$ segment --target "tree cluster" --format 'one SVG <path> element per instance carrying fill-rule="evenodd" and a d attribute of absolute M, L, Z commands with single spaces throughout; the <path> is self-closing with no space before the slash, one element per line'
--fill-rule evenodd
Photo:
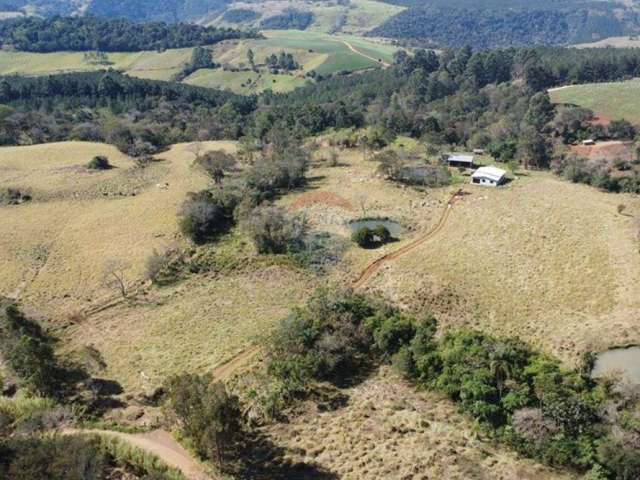
<path fill-rule="evenodd" d="M 169 25 L 161 22 L 145 23 L 137 23 L 124 19 L 111 19 L 92 17 L 55 17 L 51 18 L 21 17 L 0 22 L 0 45 L 9 46 L 21 51 L 40 52 L 71 51 L 93 51 L 110 52 L 159 50 L 216 44 L 223 40 L 243 38 L 258 38 L 257 32 L 213 27 L 205 27 L 193 24 L 181 23 Z"/>

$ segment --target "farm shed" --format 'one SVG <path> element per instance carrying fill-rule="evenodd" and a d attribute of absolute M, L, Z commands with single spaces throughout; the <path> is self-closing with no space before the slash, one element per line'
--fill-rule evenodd
<path fill-rule="evenodd" d="M 591 139 L 585 139 L 587 140 L 583 140 L 582 144 L 586 146 L 592 146 L 596 144 L 595 140 Z"/>
<path fill-rule="evenodd" d="M 489 167 L 482 167 L 478 169 L 473 173 L 472 178 L 472 184 L 496 187 L 506 182 L 506 171 L 503 170 L 496 167 L 491 166 Z"/>
<path fill-rule="evenodd" d="M 454 167 L 473 168 L 474 166 L 474 156 L 470 155 L 460 154 L 450 154 L 447 158 L 447 162 L 450 167 Z"/>

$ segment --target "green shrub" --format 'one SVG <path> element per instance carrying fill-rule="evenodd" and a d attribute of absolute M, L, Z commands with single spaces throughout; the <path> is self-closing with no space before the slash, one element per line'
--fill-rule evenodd
<path fill-rule="evenodd" d="M 215 239 L 220 234 L 227 231 L 234 224 L 234 210 L 240 199 L 234 191 L 224 190 L 212 191 L 204 190 L 196 193 L 189 193 L 179 212 L 179 226 L 182 233 L 199 245 Z"/>
<path fill-rule="evenodd" d="M 273 206 L 257 207 L 242 223 L 243 230 L 248 234 L 259 253 L 264 254 L 278 254 L 299 252 L 305 249 L 305 241 L 308 230 L 308 225 L 305 218 L 300 216 L 290 216 L 281 208 Z"/>
<path fill-rule="evenodd" d="M 201 375 L 183 374 L 170 378 L 167 384 L 167 394 L 168 406 L 174 413 L 184 434 L 192 440 L 199 455 L 205 458 L 216 460 L 221 467 L 226 457 L 233 452 L 242 433 L 241 424 L 241 414 L 238 396 L 229 394 L 222 383 L 213 383 L 212 375 Z"/>
<path fill-rule="evenodd" d="M 107 170 L 113 168 L 109 162 L 108 158 L 104 156 L 95 156 L 92 160 L 87 163 L 87 168 L 93 170 Z"/>
<path fill-rule="evenodd" d="M 353 241 L 362 248 L 371 248 L 374 244 L 374 233 L 370 228 L 366 227 L 361 227 L 352 234 L 352 241 Z"/>

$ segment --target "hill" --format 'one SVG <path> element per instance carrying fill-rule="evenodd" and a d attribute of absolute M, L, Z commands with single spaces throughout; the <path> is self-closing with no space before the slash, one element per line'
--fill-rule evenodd
<path fill-rule="evenodd" d="M 398 3 L 410 7 L 372 30 L 370 34 L 376 36 L 411 39 L 438 46 L 459 47 L 465 45 L 472 45 L 478 48 L 488 48 L 533 45 L 546 45 L 579 43 L 636 33 L 640 30 L 636 12 L 632 7 L 626 7 L 610 2 L 593 2 L 578 0 L 570 0 L 563 2 L 525 2 L 500 0 L 480 5 L 475 2 L 460 0 L 452 2 L 434 1 L 427 6 L 411 1 Z"/>
<path fill-rule="evenodd" d="M 640 124 L 640 80 L 629 80 L 631 81 L 575 85 L 568 86 L 551 90 L 550 94 L 553 101 L 557 103 L 566 103 L 578 105 L 594 111 L 600 119 L 612 120 L 625 119 L 636 124 Z"/>
<path fill-rule="evenodd" d="M 376 0 L 297 0 L 285 2 L 278 0 L 269 0 L 262 2 L 247 2 L 235 0 L 164 0 L 160 2 L 145 0 L 132 3 L 119 0 L 57 0 L 53 2 L 38 0 L 0 0 L 0 12 L 13 15 L 34 14 L 43 16 L 64 15 L 90 15 L 108 18 L 124 18 L 137 22 L 162 21 L 170 23 L 187 22 L 239 28 L 256 27 L 271 28 L 275 25 L 280 25 L 285 28 L 304 28 L 327 33 L 341 32 L 346 33 L 361 33 L 367 31 L 380 24 L 405 8 Z M 297 19 L 306 19 L 304 24 L 300 24 Z"/>

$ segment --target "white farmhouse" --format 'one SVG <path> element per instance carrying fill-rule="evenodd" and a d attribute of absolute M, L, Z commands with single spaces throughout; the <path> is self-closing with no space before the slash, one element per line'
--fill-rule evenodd
<path fill-rule="evenodd" d="M 480 167 L 473 173 L 472 178 L 472 184 L 496 187 L 506 182 L 506 171 L 492 166 L 487 167 Z"/>

